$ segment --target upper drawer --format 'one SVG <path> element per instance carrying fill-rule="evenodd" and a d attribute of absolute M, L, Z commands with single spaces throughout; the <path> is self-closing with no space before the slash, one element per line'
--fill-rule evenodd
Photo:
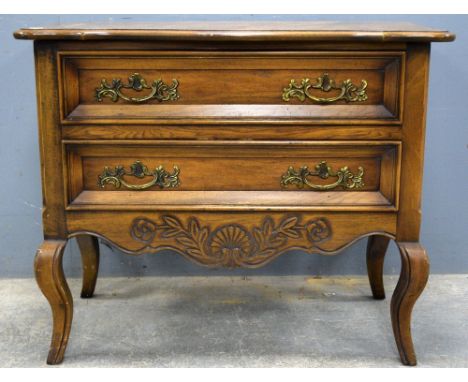
<path fill-rule="evenodd" d="M 402 104 L 405 52 L 269 52 L 259 53 L 237 52 L 127 52 L 60 52 L 61 67 L 60 82 L 62 119 L 64 123 L 177 123 L 262 123 L 349 124 L 354 122 L 372 124 L 401 124 L 401 108 Z"/>

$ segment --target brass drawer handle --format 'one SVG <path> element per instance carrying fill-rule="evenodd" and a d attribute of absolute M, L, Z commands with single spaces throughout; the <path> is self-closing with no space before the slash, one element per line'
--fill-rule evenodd
<path fill-rule="evenodd" d="M 358 87 L 352 83 L 350 79 L 343 81 L 341 85 L 337 85 L 335 81 L 329 77 L 328 73 L 324 73 L 323 75 L 317 78 L 314 84 L 311 83 L 309 78 L 302 79 L 302 81 L 300 85 L 296 83 L 294 79 L 291 80 L 289 86 L 283 89 L 282 97 L 284 101 L 290 101 L 291 97 L 297 98 L 303 102 L 307 98 L 319 103 L 332 103 L 343 99 L 347 102 L 360 102 L 365 101 L 369 98 L 366 93 L 367 84 L 367 80 L 361 80 L 361 86 Z M 317 97 L 310 94 L 308 90 L 311 89 L 318 89 L 324 92 L 329 92 L 332 90 L 341 90 L 340 94 L 334 97 L 327 98 Z"/>
<path fill-rule="evenodd" d="M 327 165 L 326 161 L 322 161 L 315 166 L 315 171 L 309 171 L 308 166 L 303 166 L 297 171 L 291 166 L 289 167 L 287 172 L 281 177 L 281 185 L 285 187 L 291 184 L 295 184 L 299 188 L 303 188 L 305 185 L 316 190 L 330 190 L 339 187 L 347 189 L 362 188 L 364 185 L 362 178 L 364 174 L 364 170 L 360 165 L 358 168 L 358 172 L 355 176 L 346 166 L 335 172 Z M 334 183 L 326 185 L 322 185 L 310 183 L 308 179 L 309 176 L 317 176 L 322 179 L 326 179 L 330 177 L 337 177 L 338 179 Z"/>
<path fill-rule="evenodd" d="M 168 172 L 160 165 L 154 171 L 149 171 L 146 165 L 139 161 L 135 161 L 130 167 L 130 171 L 125 170 L 123 166 L 119 165 L 113 170 L 106 166 L 103 171 L 103 172 L 98 178 L 98 183 L 103 189 L 106 184 L 112 184 L 115 188 L 119 188 L 122 186 L 131 190 L 144 190 L 152 187 L 153 186 L 159 186 L 159 188 L 173 188 L 178 187 L 180 183 L 179 177 L 180 169 L 175 165 L 172 174 Z M 152 176 L 153 178 L 150 182 L 143 184 L 133 185 L 126 182 L 123 178 L 125 176 L 133 176 L 139 178 L 143 178 L 147 176 Z"/>
<path fill-rule="evenodd" d="M 160 79 L 153 81 L 152 85 L 148 87 L 146 80 L 138 73 L 133 73 L 128 79 L 128 84 L 123 84 L 121 79 L 112 79 L 111 84 L 108 84 L 106 79 L 102 79 L 100 87 L 96 89 L 96 98 L 99 102 L 103 102 L 103 97 L 107 97 L 111 98 L 112 102 L 117 102 L 119 98 L 134 103 L 142 103 L 155 98 L 158 102 L 177 100 L 179 97 L 177 90 L 179 83 L 177 79 L 173 79 L 170 86 L 166 84 Z M 148 95 L 141 97 L 128 97 L 121 92 L 121 89 L 132 89 L 139 92 L 145 89 L 151 89 L 151 91 Z"/>

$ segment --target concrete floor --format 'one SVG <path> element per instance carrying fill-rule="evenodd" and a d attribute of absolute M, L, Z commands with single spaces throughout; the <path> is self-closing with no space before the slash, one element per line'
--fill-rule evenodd
<path fill-rule="evenodd" d="M 99 278 L 95 299 L 79 299 L 80 279 L 68 280 L 75 299 L 74 320 L 69 344 L 62 367 L 396 367 L 401 367 L 392 333 L 389 312 L 389 300 L 377 301 L 371 299 L 367 279 L 363 277 L 314 278 L 310 277 L 239 277 Z M 433 275 L 414 311 L 413 336 L 420 367 L 468 367 L 468 275 L 441 276 Z M 51 325 L 50 309 L 32 279 L 0 279 L 0 367 L 44 367 L 49 344 Z M 391 295 L 397 278 L 386 278 L 387 296 Z"/>

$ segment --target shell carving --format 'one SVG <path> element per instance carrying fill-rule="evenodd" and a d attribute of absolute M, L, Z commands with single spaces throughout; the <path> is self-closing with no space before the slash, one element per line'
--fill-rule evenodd
<path fill-rule="evenodd" d="M 299 216 L 285 216 L 276 223 L 272 217 L 266 216 L 261 225 L 250 229 L 238 224 L 226 224 L 213 229 L 209 226 L 201 226 L 197 218 L 191 217 L 184 223 L 177 217 L 170 215 L 162 215 L 160 224 L 145 217 L 135 218 L 130 227 L 130 234 L 133 239 L 145 245 L 139 251 L 149 251 L 158 249 L 158 240 L 172 240 L 177 244 L 163 247 L 173 249 L 190 259 L 202 265 L 214 267 L 219 266 L 232 267 L 258 267 L 270 261 L 286 250 L 294 247 L 295 241 L 308 242 L 309 246 L 303 248 L 309 250 L 315 248 L 320 250 L 318 244 L 327 240 L 331 237 L 332 233 L 330 222 L 325 218 L 321 217 L 301 223 Z"/>
<path fill-rule="evenodd" d="M 244 228 L 238 225 L 225 225 L 215 230 L 210 237 L 207 245 L 211 253 L 214 257 L 218 258 L 221 263 L 230 266 L 242 265 L 243 259 L 246 259 L 251 254 L 252 248 L 252 237 Z"/>

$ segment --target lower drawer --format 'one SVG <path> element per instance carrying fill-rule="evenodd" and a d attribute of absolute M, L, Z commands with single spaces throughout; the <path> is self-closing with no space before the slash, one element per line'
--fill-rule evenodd
<path fill-rule="evenodd" d="M 68 159 L 65 168 L 69 208 L 144 208 L 237 209 L 247 208 L 284 209 L 304 209 L 321 207 L 334 208 L 397 208 L 400 149 L 400 143 L 367 141 L 351 142 L 326 141 L 318 142 L 283 142 L 215 141 L 205 142 L 183 141 L 117 141 L 109 142 L 95 141 L 83 143 L 70 141 L 64 143 Z"/>

